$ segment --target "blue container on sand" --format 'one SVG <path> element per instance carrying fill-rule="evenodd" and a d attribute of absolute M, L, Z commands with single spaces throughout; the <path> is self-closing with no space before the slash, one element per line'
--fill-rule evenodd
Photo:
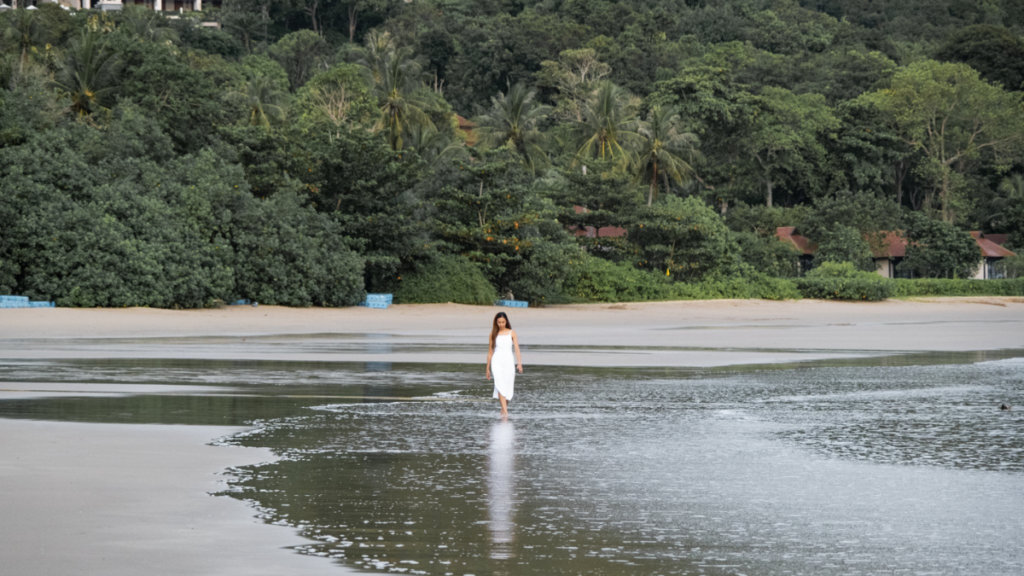
<path fill-rule="evenodd" d="M 4 295 L 0 295 L 0 308 L 4 308 L 8 309 L 13 308 L 26 308 L 30 306 L 29 298 L 24 296 Z"/>
<path fill-rule="evenodd" d="M 496 306 L 510 307 L 517 308 L 528 308 L 528 301 L 510 300 L 499 300 L 495 302 Z"/>

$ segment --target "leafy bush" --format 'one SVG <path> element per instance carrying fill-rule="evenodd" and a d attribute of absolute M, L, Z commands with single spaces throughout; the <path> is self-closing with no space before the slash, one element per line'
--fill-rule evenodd
<path fill-rule="evenodd" d="M 889 281 L 893 284 L 892 297 L 933 296 L 1024 296 L 1024 277 L 1014 279 L 981 280 L 971 279 L 896 279 Z"/>
<path fill-rule="evenodd" d="M 349 248 L 340 225 L 328 216 L 302 204 L 298 195 L 292 190 L 284 190 L 265 200 L 255 200 L 256 207 L 239 216 L 233 239 L 238 259 L 235 272 L 235 290 L 239 296 L 263 303 L 291 306 L 343 306 L 357 304 L 364 297 L 363 260 Z"/>
<path fill-rule="evenodd" d="M 857 270 L 853 264 L 848 262 L 839 263 L 827 262 L 810 272 L 803 278 L 796 279 L 796 284 L 802 295 L 807 298 L 878 301 L 886 299 L 892 294 L 893 286 L 891 282 L 874 273 Z"/>
<path fill-rule="evenodd" d="M 665 276 L 637 269 L 624 263 L 613 263 L 599 258 L 587 257 L 578 268 L 578 275 L 570 287 L 569 293 L 572 297 L 585 301 L 614 302 L 668 300 L 689 300 L 747 298 L 780 300 L 800 298 L 800 294 L 792 280 L 771 277 L 758 273 L 751 273 L 745 276 L 738 276 L 711 278 L 698 282 L 672 282 Z"/>
<path fill-rule="evenodd" d="M 864 271 L 873 271 L 875 267 L 870 246 L 857 229 L 852 227 L 840 224 L 835 224 L 830 228 L 822 229 L 817 236 L 818 248 L 814 257 L 814 263 L 819 265 L 826 262 L 832 262 L 837 263 L 848 262 L 853 264 L 855 268 Z"/>
<path fill-rule="evenodd" d="M 799 299 L 801 295 L 792 279 L 775 278 L 759 273 L 754 273 L 746 276 L 738 276 L 708 279 L 695 283 L 688 283 L 678 282 L 672 286 L 672 299 L 686 300 L 709 299 L 763 299 L 774 300 Z"/>
<path fill-rule="evenodd" d="M 709 274 L 724 271 L 736 261 L 739 250 L 722 218 L 703 202 L 695 197 L 682 199 L 677 196 L 670 196 L 650 207 L 646 207 L 639 212 L 639 221 L 628 229 L 629 238 L 640 246 L 647 265 L 654 270 L 669 272 L 674 278 L 688 280 L 699 280 Z"/>
<path fill-rule="evenodd" d="M 568 301 L 564 287 L 572 274 L 573 263 L 583 256 L 580 248 L 567 237 L 565 243 L 539 238 L 531 238 L 522 262 L 517 268 L 515 278 L 509 282 L 509 288 L 518 300 L 528 300 L 533 305 L 554 304 Z M 555 233 L 548 236 L 558 238 Z"/>
<path fill-rule="evenodd" d="M 239 297 L 286 305 L 343 305 L 356 303 L 363 295 L 363 261 L 349 249 L 340 224 L 303 203 L 292 189 L 281 190 L 266 202 L 254 199 L 247 188 L 242 167 L 228 163 L 209 150 L 164 161 L 159 158 L 172 144 L 153 121 L 140 116 L 136 107 L 123 106 L 105 131 L 96 130 L 80 122 L 32 136 L 25 144 L 0 148 L 0 196 L 6 199 L 0 210 L 0 283 L 9 291 L 67 306 L 106 306 L 201 307 Z"/>
<path fill-rule="evenodd" d="M 672 283 L 666 278 L 658 274 L 637 269 L 626 263 L 614 263 L 597 257 L 585 256 L 576 269 L 576 274 L 567 282 L 566 291 L 569 297 L 580 301 L 599 302 L 619 302 L 663 300 L 672 298 Z"/>
<path fill-rule="evenodd" d="M 476 304 L 485 305 L 492 304 L 497 298 L 496 290 L 487 280 L 479 266 L 463 257 L 451 255 L 437 255 L 421 266 L 418 270 L 404 276 L 394 297 L 398 303 L 438 303 L 451 302 L 463 304 Z"/>
<path fill-rule="evenodd" d="M 969 278 L 980 263 L 981 258 L 977 244 L 970 234 L 949 223 L 916 212 L 908 214 L 906 234 L 909 241 L 906 252 L 906 259 L 899 265 L 899 269 L 912 272 L 916 277 L 935 278 Z"/>
<path fill-rule="evenodd" d="M 742 262 L 746 264 L 755 270 L 773 277 L 796 277 L 801 270 L 800 261 L 801 252 L 788 242 L 780 242 L 773 232 L 770 236 L 764 236 L 751 232 L 732 232 L 739 246 Z"/>

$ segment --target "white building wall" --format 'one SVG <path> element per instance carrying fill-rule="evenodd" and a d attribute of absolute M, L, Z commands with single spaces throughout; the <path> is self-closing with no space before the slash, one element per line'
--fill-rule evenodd
<path fill-rule="evenodd" d="M 892 277 L 892 267 L 891 262 L 889 258 L 875 258 L 874 261 L 876 265 L 876 270 L 878 274 L 885 278 L 889 278 Z"/>
<path fill-rule="evenodd" d="M 973 279 L 987 279 L 987 269 L 986 262 L 983 257 L 971 277 Z"/>

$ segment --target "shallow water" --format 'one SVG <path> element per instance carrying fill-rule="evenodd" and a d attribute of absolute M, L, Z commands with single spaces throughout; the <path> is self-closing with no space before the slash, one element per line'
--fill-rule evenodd
<path fill-rule="evenodd" d="M 0 381 L 211 386 L 205 393 L 194 389 L 117 397 L 51 398 L 0 402 L 0 416 L 92 421 L 254 425 L 254 431 L 224 441 L 272 448 L 285 458 L 277 463 L 238 469 L 229 495 L 250 502 L 268 522 L 298 527 L 319 544 L 299 550 L 367 570 L 429 574 L 1024 574 L 1024 410 L 998 411 L 1003 402 L 1024 408 L 1024 358 L 996 354 L 973 364 L 954 356 L 861 360 L 849 365 L 703 371 L 534 369 L 519 379 L 511 419 L 501 422 L 479 368 L 450 365 L 133 361 L 10 362 L 0 366 Z"/>

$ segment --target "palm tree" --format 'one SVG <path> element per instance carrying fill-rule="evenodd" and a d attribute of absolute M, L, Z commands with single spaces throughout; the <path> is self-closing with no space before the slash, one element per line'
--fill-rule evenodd
<path fill-rule="evenodd" d="M 535 102 L 536 91 L 528 89 L 520 82 L 509 88 L 508 93 L 500 93 L 491 99 L 491 110 L 475 118 L 480 142 L 484 147 L 509 146 L 519 153 L 527 167 L 534 173 L 540 165 L 547 163 L 547 156 L 543 147 L 547 139 L 538 127 L 547 118 L 551 111 L 550 106 L 540 105 Z"/>
<path fill-rule="evenodd" d="M 680 184 L 691 177 L 694 173 L 691 163 L 698 155 L 695 148 L 698 143 L 696 135 L 686 132 L 682 132 L 679 126 L 679 117 L 675 109 L 661 106 L 652 108 L 647 117 L 640 125 L 638 132 L 640 139 L 635 162 L 637 180 L 649 184 L 647 205 L 651 206 L 658 192 L 659 178 L 663 180 L 667 192 L 670 180 Z"/>
<path fill-rule="evenodd" d="M 6 20 L 6 26 L 3 31 L 4 39 L 16 45 L 20 52 L 19 74 L 23 73 L 26 64 L 32 51 L 41 46 L 45 45 L 49 32 L 38 11 L 20 9 L 11 11 L 10 15 Z"/>
<path fill-rule="evenodd" d="M 576 152 L 577 162 L 592 158 L 610 161 L 623 168 L 628 164 L 630 157 L 628 150 L 638 137 L 636 111 L 638 99 L 611 82 L 606 81 L 599 84 L 583 108 L 583 121 L 577 124 L 577 129 L 582 144 Z"/>
<path fill-rule="evenodd" d="M 403 137 L 409 127 L 413 125 L 435 127 L 424 110 L 426 103 L 415 94 L 415 90 L 422 86 L 420 67 L 416 62 L 397 54 L 386 62 L 381 82 L 374 86 L 373 92 L 378 96 L 380 118 L 375 126 L 375 130 L 385 130 L 391 149 L 398 150 L 403 149 Z"/>
<path fill-rule="evenodd" d="M 91 114 L 109 105 L 117 88 L 118 77 L 121 69 L 121 63 L 116 52 L 108 47 L 100 32 L 86 30 L 69 48 L 54 78 L 53 86 L 69 95 L 71 100 L 71 110 L 81 117 Z"/>
<path fill-rule="evenodd" d="M 407 130 L 404 143 L 405 149 L 414 151 L 426 162 L 431 165 L 443 158 L 447 158 L 465 152 L 465 148 L 460 141 L 454 140 L 449 136 L 436 130 L 433 126 L 411 125 Z"/>
<path fill-rule="evenodd" d="M 371 85 L 380 81 L 386 61 L 399 51 L 390 32 L 373 29 L 366 35 L 364 47 L 357 49 L 357 56 L 356 63 L 364 67 L 371 79 Z"/>
<path fill-rule="evenodd" d="M 388 32 L 368 34 L 365 48 L 361 50 L 358 62 L 365 69 L 373 94 L 377 97 L 380 116 L 373 129 L 377 131 L 385 131 L 390 145 L 395 150 L 402 150 L 404 143 L 404 137 L 411 126 L 435 127 L 424 110 L 426 102 L 415 94 L 423 85 L 423 74 L 421 64 L 412 57 L 411 51 L 394 43 Z"/>
<path fill-rule="evenodd" d="M 240 89 L 228 92 L 224 97 L 230 102 L 245 107 L 247 116 L 246 123 L 251 126 L 260 126 L 269 128 L 272 122 L 278 122 L 284 120 L 286 113 L 284 104 L 288 95 L 285 91 L 278 89 L 270 78 L 254 72 Z"/>

